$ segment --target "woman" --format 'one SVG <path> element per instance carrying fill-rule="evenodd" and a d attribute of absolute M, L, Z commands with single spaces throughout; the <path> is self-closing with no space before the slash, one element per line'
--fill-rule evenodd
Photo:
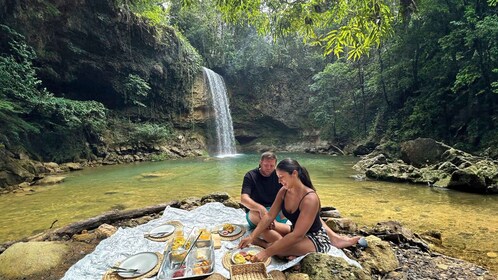
<path fill-rule="evenodd" d="M 324 229 L 319 215 L 320 207 L 320 201 L 312 184 L 307 170 L 299 165 L 297 161 L 290 159 L 284 159 L 277 165 L 276 170 L 279 181 L 283 186 L 278 193 L 276 198 L 269 211 L 258 224 L 255 230 L 247 237 L 241 240 L 239 244 L 239 248 L 243 248 L 249 246 L 249 244 L 261 245 L 265 249 L 252 258 L 253 262 L 260 261 L 264 262 L 270 257 L 276 255 L 280 257 L 289 257 L 300 256 L 312 252 L 328 252 L 331 248 L 331 242 Z M 281 210 L 286 218 L 293 223 L 288 233 L 281 233 L 272 240 L 260 241 L 259 236 L 267 231 L 272 230 L 271 224 Z"/>

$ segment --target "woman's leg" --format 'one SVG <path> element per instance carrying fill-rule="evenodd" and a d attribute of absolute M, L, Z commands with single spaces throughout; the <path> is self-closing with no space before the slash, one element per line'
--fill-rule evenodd
<path fill-rule="evenodd" d="M 285 249 L 285 252 L 282 252 L 276 255 L 279 257 L 283 257 L 294 258 L 297 256 L 301 256 L 311 252 L 316 252 L 316 249 L 312 241 L 306 236 L 291 246 Z"/>

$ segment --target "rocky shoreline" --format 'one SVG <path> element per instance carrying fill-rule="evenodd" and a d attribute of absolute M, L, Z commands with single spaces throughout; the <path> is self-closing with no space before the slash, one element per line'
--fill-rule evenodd
<path fill-rule="evenodd" d="M 283 272 L 275 271 L 271 273 L 274 279 L 419 279 L 496 279 L 497 275 L 477 265 L 430 251 L 427 242 L 395 221 L 379 223 L 371 228 L 361 228 L 341 216 L 333 207 L 323 208 L 322 216 L 330 227 L 342 234 L 353 235 L 364 235 L 368 242 L 368 248 L 353 246 L 343 250 L 351 258 L 362 264 L 363 270 L 350 266 L 339 259 L 323 254 L 311 254 L 304 258 L 300 264 Z M 191 198 L 180 201 L 173 201 L 158 207 L 150 207 L 142 212 L 118 211 L 110 215 L 103 215 L 95 218 L 90 222 L 79 222 L 77 226 L 73 224 L 61 229 L 54 229 L 14 244 L 2 244 L 0 257 L 0 279 L 12 280 L 23 279 L 60 279 L 72 265 L 89 253 L 104 239 L 110 236 L 120 227 L 134 227 L 160 217 L 164 205 L 190 210 L 209 202 L 217 201 L 231 207 L 240 208 L 239 203 L 225 193 L 215 193 L 199 198 Z M 73 234 L 70 230 L 82 225 L 88 225 L 88 228 Z M 57 264 L 45 263 L 52 255 L 59 256 Z M 222 276 L 215 274 L 206 279 L 226 279 Z M 29 262 L 31 254 L 35 254 L 36 263 Z M 39 258 L 41 253 L 46 258 Z M 48 246 L 40 248 L 42 244 Z"/>
<path fill-rule="evenodd" d="M 473 155 L 428 138 L 419 138 L 414 140 L 403 142 L 399 146 L 379 145 L 370 153 L 366 155 L 353 167 L 370 179 L 383 181 L 402 182 L 445 188 L 465 192 L 483 194 L 498 194 L 498 161 L 489 157 Z"/>
<path fill-rule="evenodd" d="M 21 152 L 16 153 L 8 150 L 4 147 L 0 145 L 0 195 L 12 192 L 34 191 L 33 187 L 55 184 L 62 182 L 65 178 L 64 173 L 80 170 L 84 168 L 106 165 L 112 165 L 128 163 L 180 158 L 201 156 L 206 154 L 203 140 L 195 135 L 186 134 L 179 134 L 173 139 L 162 145 L 148 145 L 144 144 L 136 145 L 127 145 L 103 144 L 97 149 L 99 154 L 90 159 L 64 163 L 59 164 L 54 162 L 44 162 L 32 159 L 25 153 Z"/>

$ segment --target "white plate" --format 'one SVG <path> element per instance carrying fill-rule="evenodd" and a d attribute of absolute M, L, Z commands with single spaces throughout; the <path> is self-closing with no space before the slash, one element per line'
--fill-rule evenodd
<path fill-rule="evenodd" d="M 263 249 L 260 247 L 250 247 L 252 246 L 248 247 L 234 251 L 231 256 L 231 260 L 233 264 L 242 264 L 249 263 L 251 262 L 247 261 L 244 263 L 239 263 L 235 262 L 235 255 L 241 252 L 245 252 L 254 251 L 255 254 L 254 255 L 260 252 Z"/>
<path fill-rule="evenodd" d="M 149 252 L 142 252 L 129 257 L 122 262 L 119 267 L 127 269 L 139 269 L 135 272 L 118 272 L 118 275 L 124 278 L 133 278 L 138 277 L 144 275 L 153 269 L 157 265 L 158 261 L 158 257 L 155 253 Z"/>
<path fill-rule="evenodd" d="M 231 237 L 236 235 L 240 233 L 242 230 L 241 226 L 239 225 L 231 224 L 234 226 L 234 230 L 233 232 L 224 234 L 224 230 L 222 229 L 218 232 L 220 236 L 225 237 Z"/>
<path fill-rule="evenodd" d="M 157 238 L 164 237 L 171 235 L 175 230 L 175 226 L 168 224 L 164 225 L 162 225 L 155 228 L 151 230 L 148 234 L 151 237 Z"/>

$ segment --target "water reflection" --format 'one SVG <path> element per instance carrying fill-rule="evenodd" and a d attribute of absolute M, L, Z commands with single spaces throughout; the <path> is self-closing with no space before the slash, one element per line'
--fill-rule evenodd
<path fill-rule="evenodd" d="M 113 166 L 107 166 L 70 173 L 65 182 L 56 186 L 36 188 L 36 192 L 27 194 L 10 194 L 0 196 L 0 212 L 2 216 L 0 223 L 0 242 L 22 238 L 47 229 L 57 220 L 55 227 L 60 227 L 79 220 L 99 215 L 113 209 L 129 209 L 153 205 L 187 197 L 199 197 L 212 192 L 223 191 L 238 199 L 243 176 L 249 170 L 257 167 L 260 155 L 240 155 L 235 157 L 217 158 L 202 158 Z M 379 221 L 396 220 L 416 232 L 437 231 L 441 232 L 443 241 L 443 252 L 461 258 L 485 265 L 498 272 L 498 259 L 491 257 L 498 252 L 498 196 L 486 196 L 462 193 L 435 188 L 405 184 L 355 180 L 355 172 L 351 168 L 357 159 L 346 157 L 336 157 L 302 154 L 280 154 L 279 158 L 290 157 L 295 158 L 308 169 L 324 206 L 335 206 L 344 217 L 350 218 L 360 225 L 372 225 Z"/>

